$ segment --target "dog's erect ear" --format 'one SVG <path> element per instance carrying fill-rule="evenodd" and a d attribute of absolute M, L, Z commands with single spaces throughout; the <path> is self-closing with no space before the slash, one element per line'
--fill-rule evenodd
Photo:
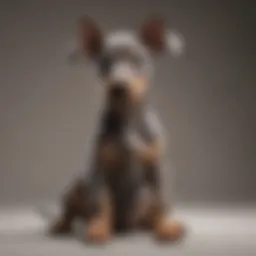
<path fill-rule="evenodd" d="M 101 52 L 103 43 L 103 34 L 99 27 L 94 20 L 87 16 L 84 16 L 78 20 L 77 32 L 79 49 L 84 55 L 89 57 L 91 58 L 95 58 Z"/>
<path fill-rule="evenodd" d="M 159 17 L 155 16 L 152 16 L 145 20 L 142 25 L 139 32 L 139 36 L 144 45 L 146 45 L 151 51 L 156 52 L 160 52 L 164 50 L 166 46 L 165 39 L 165 27 L 164 20 Z"/>
<path fill-rule="evenodd" d="M 155 15 L 156 16 L 152 16 L 145 20 L 140 29 L 139 33 L 139 37 L 142 42 L 151 52 L 156 53 L 160 53 L 166 50 L 169 50 L 173 55 L 177 56 L 181 55 L 184 51 L 185 43 L 184 39 L 181 34 L 174 31 L 166 28 L 164 20 L 160 17 Z"/>

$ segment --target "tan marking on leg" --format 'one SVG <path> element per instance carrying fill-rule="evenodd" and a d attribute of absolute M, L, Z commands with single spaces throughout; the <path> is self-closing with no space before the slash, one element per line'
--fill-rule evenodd
<path fill-rule="evenodd" d="M 143 227 L 144 228 L 148 229 L 152 229 L 156 226 L 155 225 L 162 214 L 163 211 L 161 202 L 158 200 L 157 200 L 156 196 L 153 196 L 152 194 L 150 201 L 147 206 L 147 208 L 144 215 L 141 219 L 141 224 Z"/>
<path fill-rule="evenodd" d="M 153 230 L 155 234 L 158 239 L 163 240 L 176 241 L 182 238 L 185 232 L 185 229 L 183 225 L 179 222 L 175 220 L 169 219 L 167 213 L 166 215 L 165 210 L 163 206 L 163 202 L 159 201 L 158 197 L 152 195 L 151 202 L 151 203 L 148 208 L 146 213 L 141 220 L 140 223 L 143 229 L 148 229 Z"/>
<path fill-rule="evenodd" d="M 95 216 L 90 220 L 86 229 L 86 238 L 88 241 L 95 242 L 105 242 L 110 239 L 112 232 L 112 226 L 113 214 L 112 205 L 109 196 L 105 196 L 107 197 L 102 201 L 101 210 L 97 216 Z"/>
<path fill-rule="evenodd" d="M 111 166 L 118 162 L 119 158 L 119 153 L 116 147 L 113 143 L 109 142 L 104 142 L 100 147 L 99 152 L 100 158 L 103 163 L 108 166 L 110 165 Z"/>
<path fill-rule="evenodd" d="M 138 156 L 140 161 L 145 164 L 149 164 L 156 163 L 160 158 L 163 152 L 163 143 L 159 140 L 157 141 L 155 141 L 148 145 L 142 146 L 143 147 L 139 149 Z"/>
<path fill-rule="evenodd" d="M 154 229 L 155 231 L 156 237 L 161 240 L 166 240 L 175 241 L 179 240 L 184 236 L 185 230 L 183 225 L 179 222 L 175 220 L 169 219 L 167 215 L 164 215 L 157 221 Z"/>
<path fill-rule="evenodd" d="M 182 238 L 185 232 L 184 226 L 179 222 L 175 220 L 169 219 L 167 214 L 164 211 L 161 205 L 163 205 L 159 201 L 152 197 L 152 202 L 149 208 L 148 209 L 146 214 L 141 221 L 141 225 L 143 229 L 152 229 L 158 239 L 166 241 L 166 240 L 171 241 L 176 241 Z"/>

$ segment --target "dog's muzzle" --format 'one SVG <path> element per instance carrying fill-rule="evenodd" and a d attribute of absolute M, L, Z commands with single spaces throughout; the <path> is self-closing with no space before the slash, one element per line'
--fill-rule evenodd
<path fill-rule="evenodd" d="M 126 98 L 128 93 L 127 86 L 122 82 L 117 82 L 111 85 L 110 93 L 110 97 L 115 100 L 122 99 L 122 100 Z"/>

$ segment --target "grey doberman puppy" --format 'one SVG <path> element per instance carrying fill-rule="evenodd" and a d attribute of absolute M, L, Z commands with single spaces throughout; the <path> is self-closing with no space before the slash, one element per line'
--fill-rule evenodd
<path fill-rule="evenodd" d="M 173 220 L 169 220 L 161 194 L 160 176 L 161 160 L 164 139 L 162 129 L 156 115 L 149 109 L 146 96 L 151 81 L 153 70 L 152 58 L 154 54 L 160 53 L 168 47 L 176 54 L 182 53 L 183 39 L 173 33 L 168 38 L 163 21 L 159 18 L 153 17 L 146 20 L 137 33 L 122 31 L 104 35 L 96 23 L 88 17 L 84 17 L 79 22 L 78 26 L 79 52 L 88 59 L 95 63 L 104 84 L 106 95 L 105 107 L 100 118 L 100 123 L 93 150 L 92 161 L 86 176 L 78 181 L 65 196 L 62 216 L 51 228 L 51 232 L 56 234 L 70 232 L 74 217 L 83 217 L 86 221 L 85 237 L 89 241 L 102 242 L 107 241 L 114 232 L 140 228 L 145 228 L 153 230 L 159 239 L 176 240 L 182 236 L 184 230 L 181 224 Z"/>

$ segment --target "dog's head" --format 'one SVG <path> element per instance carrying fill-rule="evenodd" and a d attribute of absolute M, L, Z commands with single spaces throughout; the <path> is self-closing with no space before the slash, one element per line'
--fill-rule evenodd
<path fill-rule="evenodd" d="M 153 56 L 162 53 L 168 48 L 176 55 L 182 53 L 183 49 L 183 41 L 181 37 L 173 32 L 168 32 L 162 19 L 155 17 L 148 18 L 141 26 L 137 32 L 127 31 L 118 31 L 104 35 L 104 33 L 95 21 L 88 17 L 82 17 L 78 23 L 78 52 L 95 64 L 106 89 L 107 99 L 116 106 L 125 106 L 142 101 L 147 91 L 153 70 Z"/>

